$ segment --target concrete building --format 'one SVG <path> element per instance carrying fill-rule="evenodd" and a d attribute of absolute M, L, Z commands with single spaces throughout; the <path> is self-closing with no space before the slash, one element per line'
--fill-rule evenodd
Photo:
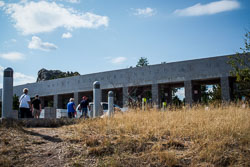
<path fill-rule="evenodd" d="M 58 79 L 38 82 L 39 83 L 31 83 L 14 87 L 13 93 L 19 96 L 22 94 L 23 88 L 29 88 L 29 96 L 33 97 L 37 94 L 39 94 L 41 98 L 43 107 L 49 106 L 53 106 L 57 108 L 66 108 L 66 105 L 70 97 L 74 97 L 76 103 L 79 103 L 83 95 L 88 96 L 91 101 L 93 97 L 93 81 L 99 81 L 101 85 L 102 95 L 102 101 L 107 101 L 108 97 L 108 91 L 112 90 L 114 93 L 114 103 L 123 106 L 127 104 L 132 95 L 142 98 L 148 95 L 156 106 L 162 103 L 162 95 L 168 103 L 171 103 L 171 89 L 175 87 L 184 87 L 185 91 L 185 101 L 190 104 L 199 101 L 201 93 L 200 88 L 202 84 L 221 84 L 221 89 L 222 99 L 227 101 L 231 100 L 232 96 L 233 83 L 234 79 L 230 74 L 231 66 L 227 64 L 228 56 L 215 57 L 177 62 L 154 65 L 110 71 Z M 2 96 L 2 90 L 0 90 L 0 96 Z"/>

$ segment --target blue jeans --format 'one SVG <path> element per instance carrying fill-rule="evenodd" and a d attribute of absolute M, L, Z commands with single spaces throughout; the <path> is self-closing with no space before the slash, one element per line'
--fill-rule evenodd
<path fill-rule="evenodd" d="M 68 112 L 68 118 L 74 118 L 75 116 L 74 117 L 74 112 Z"/>
<path fill-rule="evenodd" d="M 87 118 L 87 114 L 88 110 L 87 108 L 82 108 L 82 117 L 85 116 L 83 117 Z"/>

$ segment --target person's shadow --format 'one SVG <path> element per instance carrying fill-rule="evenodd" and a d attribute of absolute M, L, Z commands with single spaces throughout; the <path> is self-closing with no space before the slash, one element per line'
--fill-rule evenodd
<path fill-rule="evenodd" d="M 49 135 L 45 135 L 38 133 L 34 132 L 23 129 L 24 133 L 35 136 L 39 136 L 39 137 L 43 138 L 43 139 L 48 141 L 58 143 L 63 141 L 60 139 L 60 138 L 48 136 Z"/>

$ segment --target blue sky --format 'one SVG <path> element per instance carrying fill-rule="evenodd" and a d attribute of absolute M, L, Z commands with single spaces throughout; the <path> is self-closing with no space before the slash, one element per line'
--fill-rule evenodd
<path fill-rule="evenodd" d="M 15 72 L 14 84 L 17 85 L 28 83 L 35 82 L 37 76 L 37 72 L 42 68 L 65 71 L 77 71 L 81 74 L 85 74 L 118 69 L 127 68 L 131 66 L 135 66 L 140 57 L 144 57 L 148 58 L 150 64 L 158 64 L 162 62 L 170 62 L 232 54 L 238 51 L 243 45 L 244 34 L 250 26 L 250 0 L 146 0 L 59 0 L 35 1 L 23 0 L 19 1 L 15 0 L 3 1 L 0 0 L 0 87 L 2 87 L 2 70 L 7 67 L 12 67 Z"/>

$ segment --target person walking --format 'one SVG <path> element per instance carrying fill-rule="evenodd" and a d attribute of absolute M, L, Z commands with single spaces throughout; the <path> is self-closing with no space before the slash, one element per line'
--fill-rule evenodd
<path fill-rule="evenodd" d="M 36 95 L 34 100 L 32 102 L 32 114 L 34 118 L 39 118 L 40 116 L 41 111 L 42 107 L 41 106 L 41 102 L 39 98 L 39 95 Z"/>
<path fill-rule="evenodd" d="M 75 116 L 76 109 L 74 101 L 74 98 L 70 98 L 69 103 L 68 101 L 67 107 L 68 117 L 70 118 L 74 118 Z"/>
<path fill-rule="evenodd" d="M 82 116 L 80 117 L 83 117 L 83 115 L 86 119 L 88 117 L 87 114 L 89 106 L 88 98 L 85 96 L 84 97 L 83 95 L 82 100 L 80 103 L 80 107 L 82 112 Z"/>
<path fill-rule="evenodd" d="M 23 93 L 19 99 L 19 114 L 18 114 L 19 116 L 17 117 L 22 118 L 32 118 L 31 106 L 31 102 L 30 97 L 28 94 L 28 88 L 24 88 L 23 91 Z"/>

